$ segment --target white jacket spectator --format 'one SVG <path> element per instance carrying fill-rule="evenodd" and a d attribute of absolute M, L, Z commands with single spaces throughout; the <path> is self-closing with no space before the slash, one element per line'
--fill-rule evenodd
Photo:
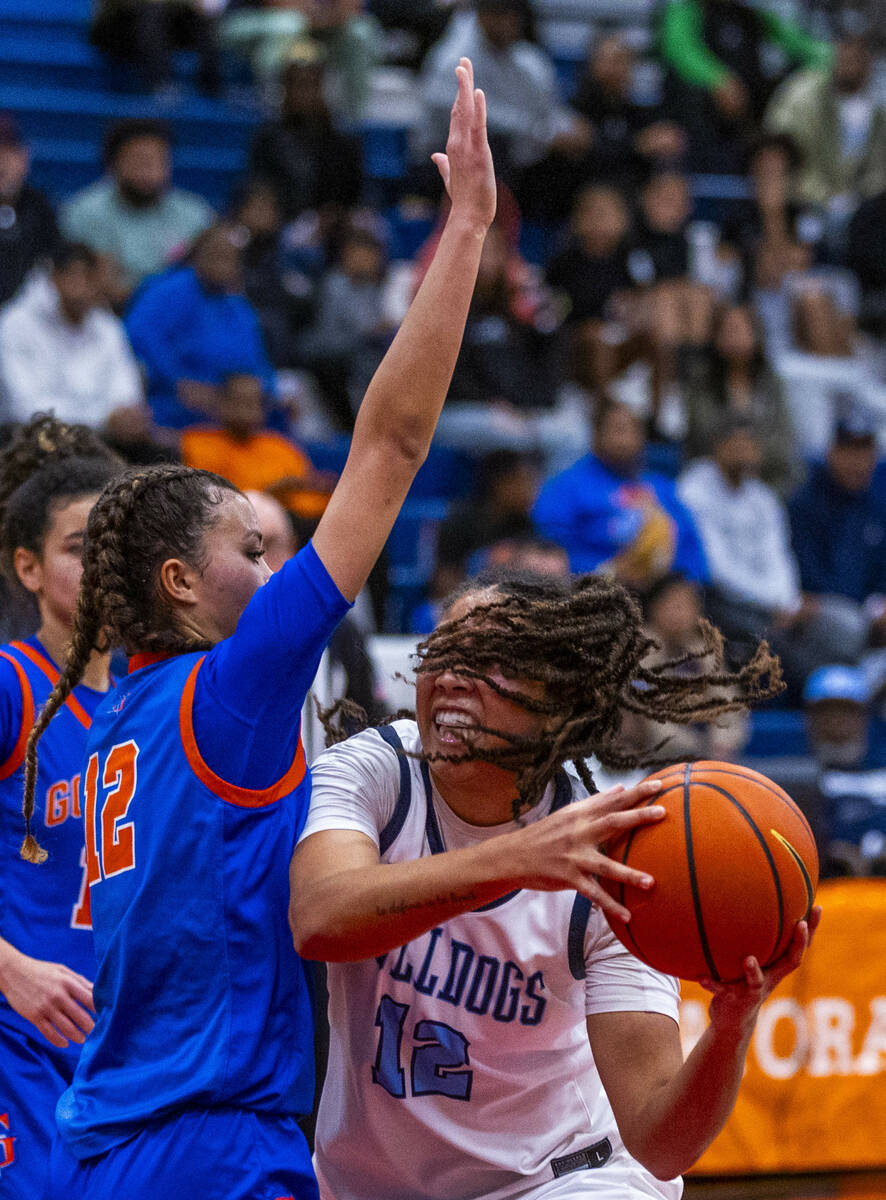
<path fill-rule="evenodd" d="M 794 612 L 801 603 L 797 565 L 791 549 L 787 515 L 782 501 L 774 490 L 750 474 L 752 467 L 729 468 L 743 450 L 733 451 L 733 442 L 747 441 L 759 459 L 759 442 L 749 431 L 737 431 L 719 442 L 715 450 L 716 458 L 698 460 L 689 466 L 678 483 L 678 494 L 695 519 L 708 561 L 712 586 L 728 601 L 773 613 Z"/>
<path fill-rule="evenodd" d="M 461 56 L 468 56 L 474 65 L 475 77 L 486 96 L 490 139 L 511 166 L 522 167 L 542 158 L 558 135 L 570 136 L 583 122 L 559 101 L 554 65 L 546 51 L 522 37 L 523 10 L 528 7 L 519 0 L 475 0 L 475 10 L 454 15 L 443 37 L 429 52 L 422 72 L 421 89 L 426 115 L 421 127 L 422 141 L 416 148 L 422 154 L 444 144 L 451 102 L 451 75 Z"/>
<path fill-rule="evenodd" d="M 141 377 L 121 321 L 99 305 L 97 257 L 86 246 L 66 245 L 56 254 L 52 273 L 35 277 L 0 313 L 0 390 L 4 418 L 26 422 L 35 412 L 53 410 L 61 420 L 101 427 L 115 409 L 141 404 L 143 397 Z"/>

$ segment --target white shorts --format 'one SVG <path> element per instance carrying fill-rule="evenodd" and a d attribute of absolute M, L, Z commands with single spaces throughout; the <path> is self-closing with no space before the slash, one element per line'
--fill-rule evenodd
<path fill-rule="evenodd" d="M 519 1193 L 519 1200 L 679 1200 L 683 1191 L 682 1178 L 666 1182 L 658 1181 L 639 1168 L 633 1171 L 620 1170 L 608 1173 L 602 1170 L 580 1170 L 549 1181 L 525 1193 Z M 320 1181 L 320 1200 L 337 1200 Z"/>
<path fill-rule="evenodd" d="M 640 1169 L 630 1172 L 620 1170 L 616 1173 L 592 1169 L 576 1171 L 550 1181 L 520 1195 L 520 1200 L 665 1200 L 678 1200 L 683 1191 L 682 1179 L 663 1182 L 655 1179 Z"/>

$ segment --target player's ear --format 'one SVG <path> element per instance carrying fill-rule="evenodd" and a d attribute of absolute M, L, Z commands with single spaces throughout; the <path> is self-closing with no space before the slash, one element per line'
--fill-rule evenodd
<path fill-rule="evenodd" d="M 158 574 L 158 583 L 162 597 L 175 605 L 193 606 L 199 602 L 194 586 L 199 574 L 191 565 L 178 558 L 169 558 L 161 564 Z"/>
<path fill-rule="evenodd" d="M 14 552 L 13 559 L 13 564 L 16 575 L 24 588 L 34 595 L 38 595 L 43 585 L 43 566 L 39 555 L 33 551 L 19 546 Z"/>

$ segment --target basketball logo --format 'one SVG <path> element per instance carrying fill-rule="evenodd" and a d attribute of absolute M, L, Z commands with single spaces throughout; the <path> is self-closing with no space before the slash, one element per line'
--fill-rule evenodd
<path fill-rule="evenodd" d="M 15 1156 L 14 1149 L 14 1143 L 16 1139 L 14 1136 L 0 1136 L 0 1170 L 11 1165 L 14 1161 Z M 0 1113 L 0 1130 L 9 1132 L 9 1118 L 7 1113 Z"/>

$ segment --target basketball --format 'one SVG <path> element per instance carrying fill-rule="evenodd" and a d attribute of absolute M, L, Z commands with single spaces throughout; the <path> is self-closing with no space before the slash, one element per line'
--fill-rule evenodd
<path fill-rule="evenodd" d="M 659 822 L 633 830 L 605 847 L 610 858 L 652 875 L 656 884 L 649 894 L 608 879 L 600 881 L 609 893 L 632 912 L 629 924 L 608 916 L 613 932 L 630 951 L 652 967 L 683 979 L 733 981 L 744 977 L 743 960 L 753 954 L 765 969 L 787 950 L 797 923 L 809 915 L 818 881 L 818 857 L 813 834 L 804 815 L 788 794 L 761 773 L 729 763 L 703 761 L 669 767 L 649 778 L 662 780 L 662 790 L 646 803 L 664 806 L 667 815 Z"/>

